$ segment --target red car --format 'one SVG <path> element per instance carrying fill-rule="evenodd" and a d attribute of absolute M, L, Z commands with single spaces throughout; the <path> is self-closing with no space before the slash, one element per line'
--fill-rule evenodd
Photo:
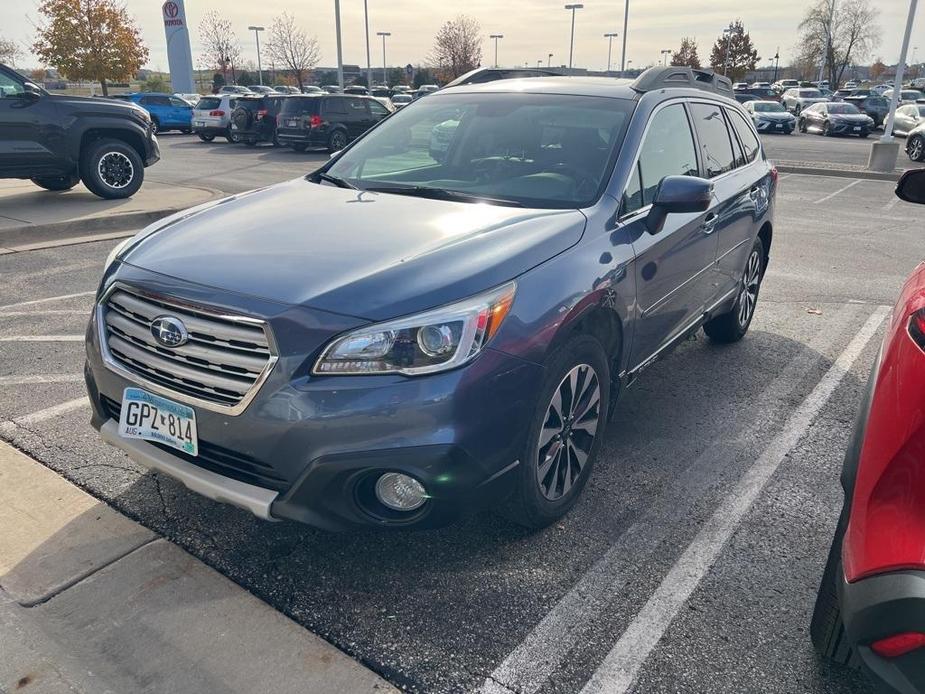
<path fill-rule="evenodd" d="M 859 665 L 871 676 L 880 692 L 910 694 L 925 692 L 925 263 L 920 264 L 906 282 L 893 312 L 864 396 L 842 472 L 845 502 L 822 580 L 811 625 L 812 642 L 821 653 L 842 663 Z M 905 201 L 925 204 L 925 169 L 906 172 L 897 184 L 896 195 Z"/>

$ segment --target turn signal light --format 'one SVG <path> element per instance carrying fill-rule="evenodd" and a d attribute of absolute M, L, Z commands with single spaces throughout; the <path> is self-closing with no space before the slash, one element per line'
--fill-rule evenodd
<path fill-rule="evenodd" d="M 925 309 L 921 309 L 910 315 L 908 330 L 910 335 L 920 348 L 925 349 Z"/>
<path fill-rule="evenodd" d="M 925 633 L 913 632 L 905 632 L 877 641 L 871 645 L 871 649 L 878 655 L 885 658 L 897 658 L 919 648 L 925 646 Z"/>

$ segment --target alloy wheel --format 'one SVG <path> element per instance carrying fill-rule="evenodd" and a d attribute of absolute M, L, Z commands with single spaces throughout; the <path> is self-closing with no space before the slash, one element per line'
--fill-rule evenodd
<path fill-rule="evenodd" d="M 917 136 L 912 138 L 909 144 L 909 148 L 908 153 L 910 158 L 914 161 L 922 161 L 925 154 L 925 139 Z"/>
<path fill-rule="evenodd" d="M 758 251 L 754 249 L 749 257 L 745 272 L 743 276 L 738 303 L 739 305 L 738 320 L 741 327 L 747 326 L 756 306 L 760 279 L 761 260 Z"/>
<path fill-rule="evenodd" d="M 122 189 L 129 185 L 132 181 L 134 177 L 134 167 L 131 161 L 126 155 L 121 152 L 115 151 L 109 151 L 100 158 L 97 168 L 98 173 L 101 181 L 111 188 L 116 189 Z"/>
<path fill-rule="evenodd" d="M 543 497 L 554 502 L 566 495 L 579 478 L 589 458 L 595 438 L 600 417 L 601 389 L 596 371 L 589 364 L 583 363 L 572 368 L 564 377 L 555 390 L 546 411 L 537 446 L 536 475 Z"/>

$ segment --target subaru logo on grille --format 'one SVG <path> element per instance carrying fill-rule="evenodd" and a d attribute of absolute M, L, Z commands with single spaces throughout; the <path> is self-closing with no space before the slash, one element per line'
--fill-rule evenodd
<path fill-rule="evenodd" d="M 188 331 L 181 320 L 173 316 L 167 315 L 155 318 L 152 322 L 150 330 L 152 335 L 159 344 L 165 347 L 172 348 L 180 346 L 184 344 L 188 341 L 189 337 Z"/>

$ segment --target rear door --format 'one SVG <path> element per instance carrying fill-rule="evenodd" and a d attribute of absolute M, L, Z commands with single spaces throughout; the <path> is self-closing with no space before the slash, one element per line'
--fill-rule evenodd
<path fill-rule="evenodd" d="M 358 137 L 368 130 L 373 123 L 371 113 L 368 104 L 369 99 L 363 98 L 349 97 L 344 100 L 347 112 L 347 118 L 346 122 L 350 140 Z"/>
<path fill-rule="evenodd" d="M 702 314 L 706 300 L 713 294 L 712 280 L 716 251 L 716 238 L 707 219 L 715 215 L 712 209 L 701 213 L 669 214 L 661 231 L 653 235 L 646 229 L 646 219 L 662 178 L 671 175 L 699 176 L 697 150 L 687 109 L 680 101 L 661 106 L 650 118 L 632 177 L 621 201 L 620 224 L 626 226 L 636 255 L 635 269 L 637 289 L 637 324 L 632 350 L 632 365 L 639 365 L 671 341 Z"/>
<path fill-rule="evenodd" d="M 171 109 L 171 120 L 172 124 L 184 127 L 190 127 L 192 118 L 192 108 L 187 102 L 180 98 L 172 96 L 168 98 Z"/>

